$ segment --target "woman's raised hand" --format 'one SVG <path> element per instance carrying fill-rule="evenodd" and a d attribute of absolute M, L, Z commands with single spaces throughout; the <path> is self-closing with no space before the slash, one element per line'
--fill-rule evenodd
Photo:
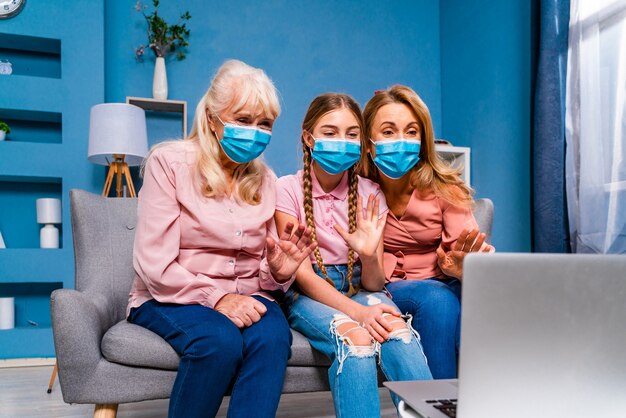
<path fill-rule="evenodd" d="M 294 224 L 289 222 L 281 233 L 278 242 L 270 237 L 266 237 L 267 259 L 273 277 L 279 282 L 285 282 L 289 280 L 296 271 L 304 259 L 306 259 L 316 247 L 317 243 L 311 240 L 311 235 L 310 230 L 304 225 L 300 223 L 294 232 Z"/>
<path fill-rule="evenodd" d="M 471 252 L 480 252 L 491 253 L 495 251 L 494 247 L 485 243 L 486 236 L 484 233 L 480 233 L 479 229 L 471 229 L 473 230 L 463 229 L 454 245 L 452 250 L 446 252 L 440 247 L 435 251 L 437 252 L 438 264 L 444 274 L 451 277 L 462 279 L 463 271 L 463 261 L 466 255 Z"/>
<path fill-rule="evenodd" d="M 377 248 L 382 237 L 386 221 L 386 215 L 379 219 L 379 199 L 370 194 L 365 211 L 363 211 L 361 196 L 357 196 L 357 227 L 355 231 L 351 233 L 347 232 L 339 225 L 334 226 L 336 230 L 351 248 L 362 258 L 372 257 L 376 255 Z"/>

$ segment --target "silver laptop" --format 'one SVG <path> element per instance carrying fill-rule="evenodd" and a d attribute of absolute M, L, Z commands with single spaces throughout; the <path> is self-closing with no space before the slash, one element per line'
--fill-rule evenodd
<path fill-rule="evenodd" d="M 458 395 L 455 381 L 385 382 L 386 386 L 394 392 L 420 416 L 429 418 L 454 416 L 452 404 L 456 404 L 456 414 L 459 418 L 520 417 L 626 417 L 626 255 L 535 254 L 471 254 L 465 259 L 462 304 L 461 348 Z"/>

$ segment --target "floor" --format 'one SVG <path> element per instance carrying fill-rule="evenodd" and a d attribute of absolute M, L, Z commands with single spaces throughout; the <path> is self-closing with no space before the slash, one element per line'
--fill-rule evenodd
<path fill-rule="evenodd" d="M 57 379 L 51 394 L 46 393 L 47 386 L 52 372 L 52 366 L 0 368 L 0 418 L 29 418 L 86 417 L 93 416 L 93 405 L 68 405 L 63 402 Z M 329 391 L 317 393 L 295 394 L 283 395 L 278 410 L 277 417 L 285 418 L 328 417 L 334 417 L 334 411 Z M 117 418 L 163 418 L 167 417 L 168 400 L 159 400 L 120 405 Z M 381 388 L 381 417 L 389 418 L 396 417 L 396 412 L 387 390 Z M 225 398 L 217 417 L 225 417 L 229 398 Z"/>

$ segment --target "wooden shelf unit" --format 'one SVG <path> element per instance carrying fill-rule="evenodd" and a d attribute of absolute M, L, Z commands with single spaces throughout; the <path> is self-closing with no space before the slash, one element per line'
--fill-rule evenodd
<path fill-rule="evenodd" d="M 187 138 L 187 101 L 167 100 L 161 100 L 149 98 L 133 97 L 128 96 L 125 103 L 134 105 L 146 110 L 150 111 L 174 113 L 182 113 L 182 125 L 183 139 Z"/>

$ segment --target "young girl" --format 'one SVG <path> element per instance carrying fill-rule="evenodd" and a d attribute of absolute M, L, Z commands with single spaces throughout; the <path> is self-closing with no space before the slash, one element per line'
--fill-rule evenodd
<path fill-rule="evenodd" d="M 376 184 L 357 175 L 357 163 L 365 149 L 362 116 L 357 103 L 348 95 L 329 93 L 317 97 L 310 105 L 302 124 L 303 170 L 296 174 L 280 178 L 277 183 L 277 228 L 281 230 L 290 223 L 305 222 L 318 246 L 310 260 L 305 260 L 296 272 L 296 285 L 286 295 L 289 325 L 307 337 L 312 346 L 326 355 L 333 362 L 328 373 L 337 417 L 378 417 L 380 413 L 376 365 L 377 359 L 388 380 L 415 380 L 432 378 L 419 342 L 392 302 L 382 290 L 385 280 L 382 261 L 383 250 L 382 239 L 387 209 L 382 193 Z"/>

